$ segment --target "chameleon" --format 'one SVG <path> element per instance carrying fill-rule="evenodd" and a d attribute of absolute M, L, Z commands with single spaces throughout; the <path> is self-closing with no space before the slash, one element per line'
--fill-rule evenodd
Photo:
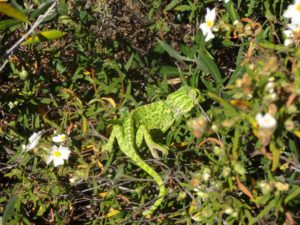
<path fill-rule="evenodd" d="M 200 102 L 200 92 L 198 89 L 187 86 L 183 86 L 176 91 L 168 95 L 166 99 L 140 106 L 130 112 L 128 116 L 124 119 L 122 124 L 114 125 L 112 129 L 111 133 L 107 142 L 103 147 L 104 150 L 110 152 L 113 150 L 115 140 L 116 140 L 121 151 L 129 158 L 140 168 L 142 169 L 151 176 L 159 187 L 159 193 L 157 199 L 150 208 L 142 213 L 145 217 L 149 216 L 154 213 L 161 204 L 166 193 L 166 188 L 162 179 L 157 172 L 144 161 L 140 156 L 137 151 L 142 145 L 145 142 L 151 153 L 154 158 L 158 158 L 159 156 L 157 150 L 161 152 L 164 157 L 168 154 L 168 147 L 164 145 L 157 143 L 152 139 L 151 132 L 157 130 L 164 134 L 175 122 L 188 113 Z"/>

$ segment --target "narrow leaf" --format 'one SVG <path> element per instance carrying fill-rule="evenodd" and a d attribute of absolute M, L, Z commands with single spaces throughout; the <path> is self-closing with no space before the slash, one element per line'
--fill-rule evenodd
<path fill-rule="evenodd" d="M 5 225 L 7 221 L 13 213 L 15 208 L 15 206 L 16 202 L 17 204 L 18 198 L 17 196 L 12 196 L 9 200 L 5 207 L 3 214 L 2 220 L 2 224 Z"/>
<path fill-rule="evenodd" d="M 82 134 L 85 135 L 87 131 L 88 127 L 88 125 L 86 117 L 83 116 L 82 119 Z"/>
<path fill-rule="evenodd" d="M 233 2 L 231 1 L 227 2 L 229 3 L 224 3 L 225 8 L 226 10 L 229 14 L 231 21 L 233 22 L 240 19 L 236 9 Z"/>
<path fill-rule="evenodd" d="M 34 35 L 34 36 L 29 38 L 21 44 L 24 44 L 22 45 L 34 44 L 41 43 L 39 42 L 46 41 L 56 39 L 61 37 L 65 35 L 67 33 L 57 30 L 52 30 L 48 31 L 43 31 L 38 34 Z"/>
<path fill-rule="evenodd" d="M 16 19 L 20 21 L 25 22 L 30 24 L 30 22 L 27 18 L 22 12 L 10 5 L 5 3 L 0 3 L 0 13 L 4 14 L 8 16 Z"/>
<path fill-rule="evenodd" d="M 50 1 L 48 2 L 47 2 L 43 4 L 42 4 L 36 9 L 31 13 L 31 18 L 35 19 L 39 17 L 37 16 L 39 16 L 46 12 L 47 10 L 53 3 L 54 2 Z"/>
<path fill-rule="evenodd" d="M 164 11 L 168 11 L 173 9 L 176 5 L 182 1 L 183 0 L 174 0 L 172 1 L 168 4 L 164 10 Z"/>
<path fill-rule="evenodd" d="M 272 153 L 273 158 L 272 161 L 272 171 L 275 171 L 279 165 L 279 162 L 281 153 L 280 149 L 278 149 L 275 145 L 275 143 L 271 142 L 270 146 L 270 150 Z"/>
<path fill-rule="evenodd" d="M 160 70 L 160 74 L 166 75 L 168 77 L 178 77 L 180 74 L 177 68 L 172 66 L 162 66 Z"/>
<path fill-rule="evenodd" d="M 21 21 L 14 19 L 6 19 L 8 20 L 4 20 L 0 21 L 0 30 L 4 30 L 11 27 L 16 25 L 21 23 L 19 22 Z"/>
<path fill-rule="evenodd" d="M 182 61 L 188 61 L 193 62 L 195 61 L 191 59 L 183 56 L 178 53 L 173 47 L 159 40 L 158 41 L 161 46 L 169 55 L 177 60 Z"/>
<path fill-rule="evenodd" d="M 199 55 L 198 65 L 199 65 L 204 72 L 207 72 L 212 75 L 217 84 L 220 85 L 222 84 L 222 77 L 217 65 L 216 64 L 204 51 L 199 51 L 198 55 Z"/>
<path fill-rule="evenodd" d="M 296 197 L 299 197 L 300 193 L 300 187 L 296 187 L 293 191 L 292 193 L 291 193 L 285 198 L 284 203 L 286 204 L 291 200 Z"/>
<path fill-rule="evenodd" d="M 174 9 L 177 11 L 188 11 L 192 10 L 192 7 L 188 5 L 182 5 L 178 6 Z"/>
<path fill-rule="evenodd" d="M 130 57 L 124 67 L 125 67 L 125 69 L 127 72 L 130 68 L 132 64 L 134 57 L 134 53 L 132 53 Z"/>
<path fill-rule="evenodd" d="M 231 117 L 238 116 L 239 114 L 235 109 L 230 103 L 226 101 L 222 98 L 218 96 L 217 95 L 210 92 L 208 94 L 209 97 L 218 102 L 225 108 L 227 114 L 228 113 Z"/>

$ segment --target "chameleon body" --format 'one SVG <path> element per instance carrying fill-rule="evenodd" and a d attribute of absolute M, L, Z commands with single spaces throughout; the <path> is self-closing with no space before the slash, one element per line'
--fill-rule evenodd
<path fill-rule="evenodd" d="M 149 148 L 154 158 L 159 158 L 157 150 L 161 151 L 163 155 L 167 155 L 168 151 L 168 147 L 154 142 L 151 136 L 151 132 L 157 130 L 164 133 L 173 125 L 175 121 L 179 119 L 184 115 L 191 111 L 194 106 L 199 103 L 200 94 L 199 90 L 188 86 L 184 86 L 168 96 L 166 100 L 159 101 L 138 107 L 129 114 L 125 119 L 122 125 L 114 125 L 110 136 L 107 143 L 104 146 L 104 150 L 108 151 L 112 151 L 115 140 L 117 140 L 120 150 L 124 153 L 139 167 L 149 174 L 155 181 L 159 187 L 159 191 L 158 198 L 150 208 L 142 213 L 145 216 L 149 216 L 160 206 L 166 193 L 166 189 L 163 181 L 157 172 L 153 169 L 141 158 L 137 152 L 137 149 L 140 148 L 144 141 Z"/>

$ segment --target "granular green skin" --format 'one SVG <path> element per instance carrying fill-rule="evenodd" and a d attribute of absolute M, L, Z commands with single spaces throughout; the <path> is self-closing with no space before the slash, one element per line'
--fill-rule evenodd
<path fill-rule="evenodd" d="M 143 212 L 143 216 L 150 216 L 161 204 L 166 193 L 166 189 L 162 179 L 157 172 L 144 161 L 136 151 L 142 146 L 144 140 L 154 158 L 159 158 L 157 151 L 161 151 L 165 157 L 168 153 L 168 147 L 154 142 L 150 133 L 153 130 L 157 130 L 164 133 L 173 125 L 175 121 L 179 119 L 193 109 L 195 105 L 199 103 L 200 95 L 199 90 L 191 87 L 185 86 L 176 91 L 168 96 L 166 100 L 158 101 L 147 105 L 141 106 L 132 111 L 124 121 L 122 125 L 115 125 L 107 143 L 102 147 L 107 151 L 112 151 L 115 140 L 117 140 L 120 150 L 125 154 L 138 166 L 150 175 L 155 181 L 159 187 L 159 192 L 157 200 L 154 203 L 149 209 Z"/>

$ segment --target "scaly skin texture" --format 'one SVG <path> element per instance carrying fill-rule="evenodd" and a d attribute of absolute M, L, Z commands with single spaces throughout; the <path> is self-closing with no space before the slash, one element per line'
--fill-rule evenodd
<path fill-rule="evenodd" d="M 122 125 L 115 125 L 107 143 L 103 147 L 104 150 L 109 151 L 113 150 L 114 141 L 117 140 L 120 150 L 126 154 L 134 163 L 150 175 L 155 181 L 159 187 L 159 191 L 158 198 L 150 208 L 142 213 L 145 216 L 150 216 L 161 204 L 166 193 L 166 189 L 162 179 L 157 172 L 148 165 L 139 155 L 137 151 L 142 145 L 144 140 L 154 158 L 159 158 L 157 150 L 161 151 L 165 157 L 168 153 L 168 147 L 154 142 L 151 136 L 151 131 L 158 131 L 165 133 L 174 123 L 177 120 L 192 110 L 195 105 L 200 101 L 200 94 L 199 90 L 191 87 L 185 86 L 176 91 L 168 96 L 166 100 L 162 101 L 158 101 L 147 105 L 141 106 L 132 111 L 127 118 L 126 117 Z"/>

